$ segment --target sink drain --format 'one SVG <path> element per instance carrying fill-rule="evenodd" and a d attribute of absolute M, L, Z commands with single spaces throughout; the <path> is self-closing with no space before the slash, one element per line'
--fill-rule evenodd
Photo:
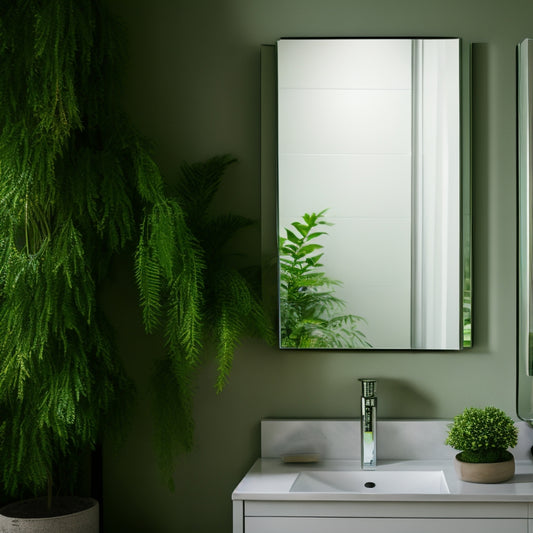
<path fill-rule="evenodd" d="M 373 488 L 377 485 L 373 482 L 367 482 L 363 485 L 367 488 Z"/>

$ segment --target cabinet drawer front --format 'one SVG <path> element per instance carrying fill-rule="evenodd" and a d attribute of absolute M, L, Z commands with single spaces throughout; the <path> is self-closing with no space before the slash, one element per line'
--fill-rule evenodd
<path fill-rule="evenodd" d="M 362 501 L 358 502 L 346 501 L 273 501 L 269 500 L 244 502 L 244 512 L 247 517 L 289 517 L 374 518 L 427 518 L 488 519 L 509 519 L 528 518 L 528 502 L 507 502 L 503 503 L 493 502 L 467 502 L 455 501 L 451 502 L 375 501 Z"/>
<path fill-rule="evenodd" d="M 370 531 L 374 533 L 450 533 L 450 531 L 457 533 L 527 533 L 527 519 L 421 519 L 397 518 L 322 518 L 290 517 L 246 517 L 245 522 L 245 533 L 366 533 Z"/>

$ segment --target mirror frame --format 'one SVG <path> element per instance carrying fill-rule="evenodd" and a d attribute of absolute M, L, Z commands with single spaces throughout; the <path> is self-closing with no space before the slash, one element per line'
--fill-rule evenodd
<path fill-rule="evenodd" d="M 533 110 L 533 39 L 525 39 L 518 45 L 517 54 L 518 80 L 517 107 L 518 144 L 518 262 L 517 285 L 518 292 L 517 349 L 517 415 L 524 420 L 533 420 L 532 382 L 533 368 L 531 329 L 533 289 L 531 277 L 533 247 L 532 242 L 532 220 L 531 211 L 533 207 L 532 191 L 533 173 L 533 152 L 531 145 L 533 130 L 532 114 Z"/>
<path fill-rule="evenodd" d="M 277 324 L 279 323 L 278 237 L 277 217 L 272 215 L 277 213 L 277 82 L 276 75 L 277 67 L 276 44 L 261 45 L 261 230 L 262 276 L 265 301 Z M 460 258 L 462 307 L 460 313 L 459 336 L 459 350 L 473 346 L 472 308 L 473 294 L 472 212 L 471 164 L 471 45 L 460 39 L 460 108 L 461 124 L 460 130 L 461 156 L 461 228 L 460 239 L 461 243 Z M 395 349 L 372 349 L 348 348 L 354 351 L 414 351 L 407 348 Z M 469 328 L 468 333 L 465 328 L 467 319 Z M 427 37 L 415 37 L 412 39 L 421 39 Z M 276 291 L 268 290 L 276 286 Z M 454 351 L 452 350 L 435 350 L 439 351 Z M 425 349 L 417 351 L 431 351 Z"/>

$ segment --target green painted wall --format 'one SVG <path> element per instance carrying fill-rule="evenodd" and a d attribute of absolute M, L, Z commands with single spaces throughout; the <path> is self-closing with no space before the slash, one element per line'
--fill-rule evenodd
<path fill-rule="evenodd" d="M 105 448 L 104 475 L 104 499 L 105 533 L 231 532 L 231 491 L 259 454 L 259 420 L 264 417 L 358 417 L 359 377 L 371 376 L 379 378 L 379 416 L 391 418 L 449 418 L 467 406 L 493 404 L 513 414 L 515 409 L 516 243 L 516 75 L 515 52 L 518 41 L 533 36 L 533 2 L 528 0 L 226 0 L 108 0 L 114 11 L 123 18 L 130 40 L 125 103 L 140 130 L 155 141 L 157 159 L 169 177 L 183 159 L 192 161 L 227 151 L 239 156 L 240 163 L 229 172 L 218 205 L 260 219 L 260 45 L 284 36 L 459 36 L 473 45 L 473 169 L 475 281 L 474 320 L 475 348 L 465 353 L 353 353 L 282 352 L 255 341 L 246 341 L 237 353 L 231 380 L 224 392 L 217 396 L 213 390 L 215 367 L 209 359 L 198 374 L 196 402 L 196 447 L 191 454 L 181 458 L 176 472 L 176 492 L 169 492 L 160 480 L 152 449 L 146 383 L 152 360 L 163 349 L 160 340 L 143 336 L 129 265 L 117 265 L 116 277 L 106 291 L 108 306 L 118 330 L 120 348 L 128 368 L 139 384 L 139 407 L 126 443 L 115 455 L 110 445 Z M 259 228 L 241 238 L 256 262 L 261 259 Z M 276 287 L 266 287 L 271 295 Z"/>

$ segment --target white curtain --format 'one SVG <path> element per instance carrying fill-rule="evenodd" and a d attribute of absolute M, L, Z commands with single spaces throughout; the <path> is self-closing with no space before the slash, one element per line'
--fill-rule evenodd
<path fill-rule="evenodd" d="M 412 348 L 429 349 L 459 349 L 458 327 L 460 318 L 460 251 L 457 245 L 460 240 L 460 140 L 456 137 L 460 119 L 460 91 L 459 82 L 455 73 L 459 71 L 459 44 L 452 50 L 447 42 L 445 47 L 442 40 L 413 40 L 413 160 L 412 291 Z"/>

